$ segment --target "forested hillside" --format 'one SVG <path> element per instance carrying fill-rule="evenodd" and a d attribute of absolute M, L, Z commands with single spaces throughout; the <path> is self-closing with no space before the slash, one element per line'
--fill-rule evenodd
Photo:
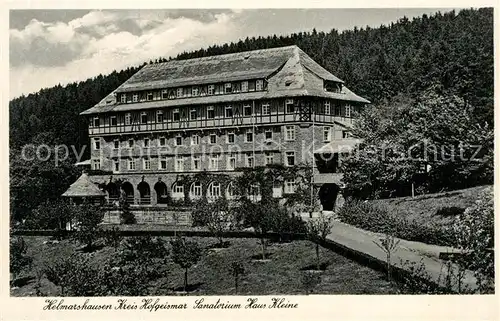
<path fill-rule="evenodd" d="M 218 45 L 192 52 L 179 54 L 175 59 L 184 59 L 296 44 L 328 70 L 345 81 L 348 86 L 358 94 L 372 101 L 374 106 L 385 103 L 393 97 L 404 95 L 414 99 L 430 88 L 435 92 L 455 95 L 464 101 L 476 123 L 493 125 L 493 9 L 464 9 L 459 12 L 440 13 L 430 16 L 425 15 L 411 20 L 404 18 L 390 25 L 377 28 L 361 28 L 340 32 L 333 30 L 327 33 L 314 31 L 282 36 L 277 35 L 241 40 L 236 43 Z M 138 70 L 137 66 L 77 83 L 44 89 L 36 93 L 10 100 L 11 189 L 16 203 L 14 207 L 25 206 L 28 210 L 48 198 L 59 197 L 59 189 L 67 187 L 54 180 L 38 180 L 34 176 L 27 182 L 25 176 L 32 165 L 18 160 L 20 149 L 24 144 L 75 145 L 77 150 L 88 143 L 85 120 L 78 116 L 80 112 L 91 107 L 116 88 Z M 24 195 L 34 188 L 45 192 L 27 199 Z M 47 168 L 35 175 L 45 176 L 52 169 Z M 73 174 L 68 173 L 69 182 Z"/>

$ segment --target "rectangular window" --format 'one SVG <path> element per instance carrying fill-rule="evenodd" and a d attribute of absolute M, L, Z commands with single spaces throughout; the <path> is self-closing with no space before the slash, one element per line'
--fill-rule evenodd
<path fill-rule="evenodd" d="M 331 114 L 331 109 L 329 100 L 328 102 L 327 100 L 324 104 L 324 114 L 329 115 Z"/>
<path fill-rule="evenodd" d="M 175 145 L 178 146 L 182 146 L 182 137 L 183 136 L 179 135 L 175 137 Z"/>
<path fill-rule="evenodd" d="M 265 115 L 269 115 L 270 113 L 270 105 L 267 103 L 263 103 L 262 106 L 262 114 Z"/>
<path fill-rule="evenodd" d="M 199 88 L 197 87 L 192 87 L 191 95 L 194 96 L 198 96 L 199 94 Z"/>
<path fill-rule="evenodd" d="M 100 138 L 94 138 L 94 150 L 100 150 Z"/>
<path fill-rule="evenodd" d="M 120 170 L 120 164 L 119 160 L 115 160 L 114 163 L 114 172 L 119 172 Z"/>
<path fill-rule="evenodd" d="M 248 82 L 248 91 L 255 91 L 255 82 L 256 81 L 252 80 Z"/>
<path fill-rule="evenodd" d="M 120 98 L 121 103 L 126 103 L 126 94 L 122 94 L 121 93 Z"/>
<path fill-rule="evenodd" d="M 99 127 L 100 125 L 100 121 L 99 117 L 94 117 L 93 124 L 94 127 Z"/>
<path fill-rule="evenodd" d="M 119 149 L 120 145 L 120 141 L 117 139 L 116 139 L 112 142 L 114 142 L 114 149 Z"/>
<path fill-rule="evenodd" d="M 335 105 L 334 116 L 341 116 L 341 106 L 338 104 Z"/>
<path fill-rule="evenodd" d="M 141 122 L 142 124 L 146 124 L 148 121 L 148 116 L 146 112 L 142 112 L 144 113 L 141 113 Z"/>
<path fill-rule="evenodd" d="M 233 116 L 233 111 L 232 106 L 226 106 L 225 111 L 225 117 L 228 118 L 232 118 Z"/>
<path fill-rule="evenodd" d="M 133 94 L 133 102 L 138 102 L 139 98 L 139 95 L 137 94 Z"/>
<path fill-rule="evenodd" d="M 177 96 L 176 94 L 177 98 L 179 98 L 183 97 L 183 89 L 181 88 L 177 88 Z"/>
<path fill-rule="evenodd" d="M 129 148 L 133 148 L 134 146 L 134 139 L 129 139 L 128 142 L 128 146 Z"/>
<path fill-rule="evenodd" d="M 343 133 L 342 134 L 343 138 L 349 138 L 350 136 L 350 132 L 345 130 L 341 132 Z"/>
<path fill-rule="evenodd" d="M 166 146 L 166 138 L 164 137 L 160 137 L 159 140 L 159 145 L 162 146 Z"/>
<path fill-rule="evenodd" d="M 194 134 L 191 138 L 191 145 L 199 145 L 200 143 L 200 136 L 196 134 Z"/>
<path fill-rule="evenodd" d="M 92 169 L 95 170 L 100 170 L 101 164 L 101 163 L 100 159 L 93 159 L 92 162 Z"/>
<path fill-rule="evenodd" d="M 161 157 L 159 161 L 159 169 L 164 170 L 168 169 L 167 168 L 167 161 L 166 157 Z"/>
<path fill-rule="evenodd" d="M 323 138 L 324 142 L 330 142 L 331 140 L 331 127 L 324 127 L 323 130 Z"/>
<path fill-rule="evenodd" d="M 197 181 L 193 183 L 192 187 L 192 191 L 191 195 L 194 197 L 201 197 L 202 195 L 202 189 L 201 182 Z"/>
<path fill-rule="evenodd" d="M 228 132 L 227 137 L 227 143 L 233 144 L 235 141 L 235 134 L 232 132 Z"/>
<path fill-rule="evenodd" d="M 148 92 L 147 95 L 147 101 L 152 101 L 153 99 L 153 93 L 152 92 Z"/>
<path fill-rule="evenodd" d="M 135 159 L 129 159 L 128 162 L 128 170 L 135 170 L 136 168 Z"/>
<path fill-rule="evenodd" d="M 252 114 L 252 107 L 249 105 L 245 105 L 243 106 L 244 116 L 251 116 Z"/>
<path fill-rule="evenodd" d="M 131 123 L 131 115 L 132 114 L 128 113 L 126 114 L 125 115 L 125 125 L 130 125 Z"/>
<path fill-rule="evenodd" d="M 248 142 L 253 142 L 253 131 L 252 129 L 248 129 L 245 136 L 245 141 Z"/>
<path fill-rule="evenodd" d="M 291 141 L 295 140 L 295 127 L 294 125 L 290 125 L 285 127 L 285 140 L 287 141 Z"/>
<path fill-rule="evenodd" d="M 212 155 L 210 156 L 209 169 L 212 170 L 218 170 L 219 168 L 219 155 Z"/>
<path fill-rule="evenodd" d="M 249 167 L 254 167 L 254 157 L 252 153 L 247 153 L 246 156 L 246 166 Z"/>
<path fill-rule="evenodd" d="M 268 129 L 266 130 L 265 131 L 265 139 L 268 140 L 272 140 L 273 133 L 272 129 Z"/>
<path fill-rule="evenodd" d="M 181 183 L 176 183 L 174 188 L 173 189 L 175 194 L 184 194 L 184 185 Z"/>
<path fill-rule="evenodd" d="M 151 168 L 151 161 L 148 157 L 148 159 L 143 159 L 143 169 L 146 170 L 150 170 Z"/>
<path fill-rule="evenodd" d="M 115 116 L 111 116 L 110 119 L 110 125 L 112 126 L 116 126 L 117 124 L 117 117 Z"/>
<path fill-rule="evenodd" d="M 295 188 L 296 184 L 295 181 L 291 180 L 285 180 L 285 184 L 284 193 L 289 194 L 295 193 Z"/>
<path fill-rule="evenodd" d="M 168 99 L 168 90 L 162 90 L 162 99 Z"/>
<path fill-rule="evenodd" d="M 213 119 L 215 116 L 214 108 L 213 106 L 209 106 L 208 108 L 207 106 L 207 118 L 209 119 Z"/>
<path fill-rule="evenodd" d="M 143 141 L 143 144 L 145 148 L 151 147 L 150 146 L 150 140 L 149 138 L 145 138 Z"/>
<path fill-rule="evenodd" d="M 197 109 L 191 109 L 190 112 L 190 119 L 192 120 L 196 120 L 197 118 Z"/>
<path fill-rule="evenodd" d="M 180 120 L 180 116 L 179 109 L 174 109 L 173 112 L 173 121 L 178 121 Z"/>
<path fill-rule="evenodd" d="M 274 160 L 274 156 L 273 153 L 270 152 L 266 152 L 265 155 L 265 165 L 273 164 Z"/>
<path fill-rule="evenodd" d="M 177 156 L 175 159 L 175 170 L 176 172 L 180 172 L 184 171 L 184 158 L 181 156 Z"/>
<path fill-rule="evenodd" d="M 214 95 L 215 87 L 215 85 L 208 85 L 207 94 L 210 95 Z"/>
<path fill-rule="evenodd" d="M 225 91 L 223 92 L 227 93 L 225 94 L 232 93 L 232 84 L 230 83 L 226 83 L 225 86 Z"/>
<path fill-rule="evenodd" d="M 294 113 L 295 111 L 293 99 L 287 99 L 286 102 L 286 106 L 285 104 L 286 109 L 286 113 Z"/>
<path fill-rule="evenodd" d="M 256 83 L 256 91 L 260 91 L 263 90 L 263 80 L 257 80 Z"/>
<path fill-rule="evenodd" d="M 286 166 L 294 166 L 295 164 L 295 152 L 293 151 L 288 151 L 290 152 L 286 152 L 285 157 L 285 162 Z"/>
<path fill-rule="evenodd" d="M 192 165 L 192 169 L 196 171 L 202 170 L 201 169 L 201 163 L 200 156 L 193 156 L 192 161 L 193 162 Z"/>
<path fill-rule="evenodd" d="M 345 117 L 351 117 L 351 107 L 350 105 L 346 105 L 345 108 Z"/>
<path fill-rule="evenodd" d="M 164 111 L 157 111 L 157 117 L 156 121 L 159 123 L 162 123 L 164 121 L 163 112 Z"/>
<path fill-rule="evenodd" d="M 233 153 L 232 153 L 228 155 L 228 159 L 227 168 L 229 170 L 234 170 L 236 167 L 236 155 Z"/>
<path fill-rule="evenodd" d="M 247 92 L 248 90 L 248 81 L 242 81 L 241 86 L 241 91 L 243 92 Z"/>
<path fill-rule="evenodd" d="M 215 134 L 210 134 L 210 144 L 216 144 L 217 139 L 217 135 Z"/>

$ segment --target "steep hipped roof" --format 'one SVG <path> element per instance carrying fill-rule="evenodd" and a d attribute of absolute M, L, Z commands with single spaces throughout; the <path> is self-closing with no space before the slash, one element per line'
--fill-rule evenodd
<path fill-rule="evenodd" d="M 94 107 L 81 113 L 87 114 L 116 111 L 135 110 L 153 108 L 199 104 L 207 104 L 228 101 L 241 101 L 251 99 L 259 99 L 301 96 L 313 96 L 365 103 L 369 101 L 355 94 L 343 85 L 341 93 L 326 92 L 323 88 L 323 80 L 327 80 L 342 83 L 344 82 L 333 75 L 314 61 L 296 45 L 277 48 L 267 49 L 184 60 L 175 60 L 163 63 L 146 65 L 139 71 Z M 238 93 L 225 95 L 207 96 L 137 103 L 117 104 L 116 93 L 171 88 L 182 86 L 209 84 L 225 82 L 264 78 L 268 80 L 268 90 L 264 92 Z"/>
<path fill-rule="evenodd" d="M 106 193 L 102 191 L 97 187 L 95 183 L 91 182 L 87 174 L 83 173 L 68 189 L 68 190 L 61 195 L 64 197 L 102 197 L 106 195 Z"/>

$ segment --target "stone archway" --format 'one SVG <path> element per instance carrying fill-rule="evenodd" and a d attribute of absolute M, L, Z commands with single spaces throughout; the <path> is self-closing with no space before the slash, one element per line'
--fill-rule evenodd
<path fill-rule="evenodd" d="M 144 181 L 141 181 L 137 186 L 140 196 L 139 204 L 151 204 L 151 193 L 150 188 L 148 183 Z"/>
<path fill-rule="evenodd" d="M 156 193 L 157 200 L 157 204 L 167 204 L 168 202 L 168 193 L 167 186 L 164 182 L 159 179 L 157 183 L 154 185 L 154 189 Z"/>
<path fill-rule="evenodd" d="M 333 211 L 335 208 L 338 196 L 340 191 L 340 187 L 336 184 L 332 183 L 325 183 L 320 187 L 318 195 L 324 211 Z"/>
<path fill-rule="evenodd" d="M 124 182 L 121 184 L 121 188 L 122 190 L 125 194 L 127 203 L 130 204 L 134 204 L 134 190 L 133 185 L 129 182 Z"/>
<path fill-rule="evenodd" d="M 119 188 L 117 184 L 113 182 L 109 182 L 106 186 L 106 188 L 105 188 L 108 194 L 109 200 L 118 200 L 120 196 L 120 193 Z"/>

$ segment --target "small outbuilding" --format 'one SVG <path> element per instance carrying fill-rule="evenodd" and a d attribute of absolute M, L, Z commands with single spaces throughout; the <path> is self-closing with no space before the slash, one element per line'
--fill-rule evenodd
<path fill-rule="evenodd" d="M 84 172 L 62 195 L 62 197 L 69 198 L 71 204 L 80 204 L 87 200 L 91 204 L 100 205 L 104 204 L 105 198 L 107 194 L 103 191 L 93 182 L 89 179 L 88 174 Z"/>

